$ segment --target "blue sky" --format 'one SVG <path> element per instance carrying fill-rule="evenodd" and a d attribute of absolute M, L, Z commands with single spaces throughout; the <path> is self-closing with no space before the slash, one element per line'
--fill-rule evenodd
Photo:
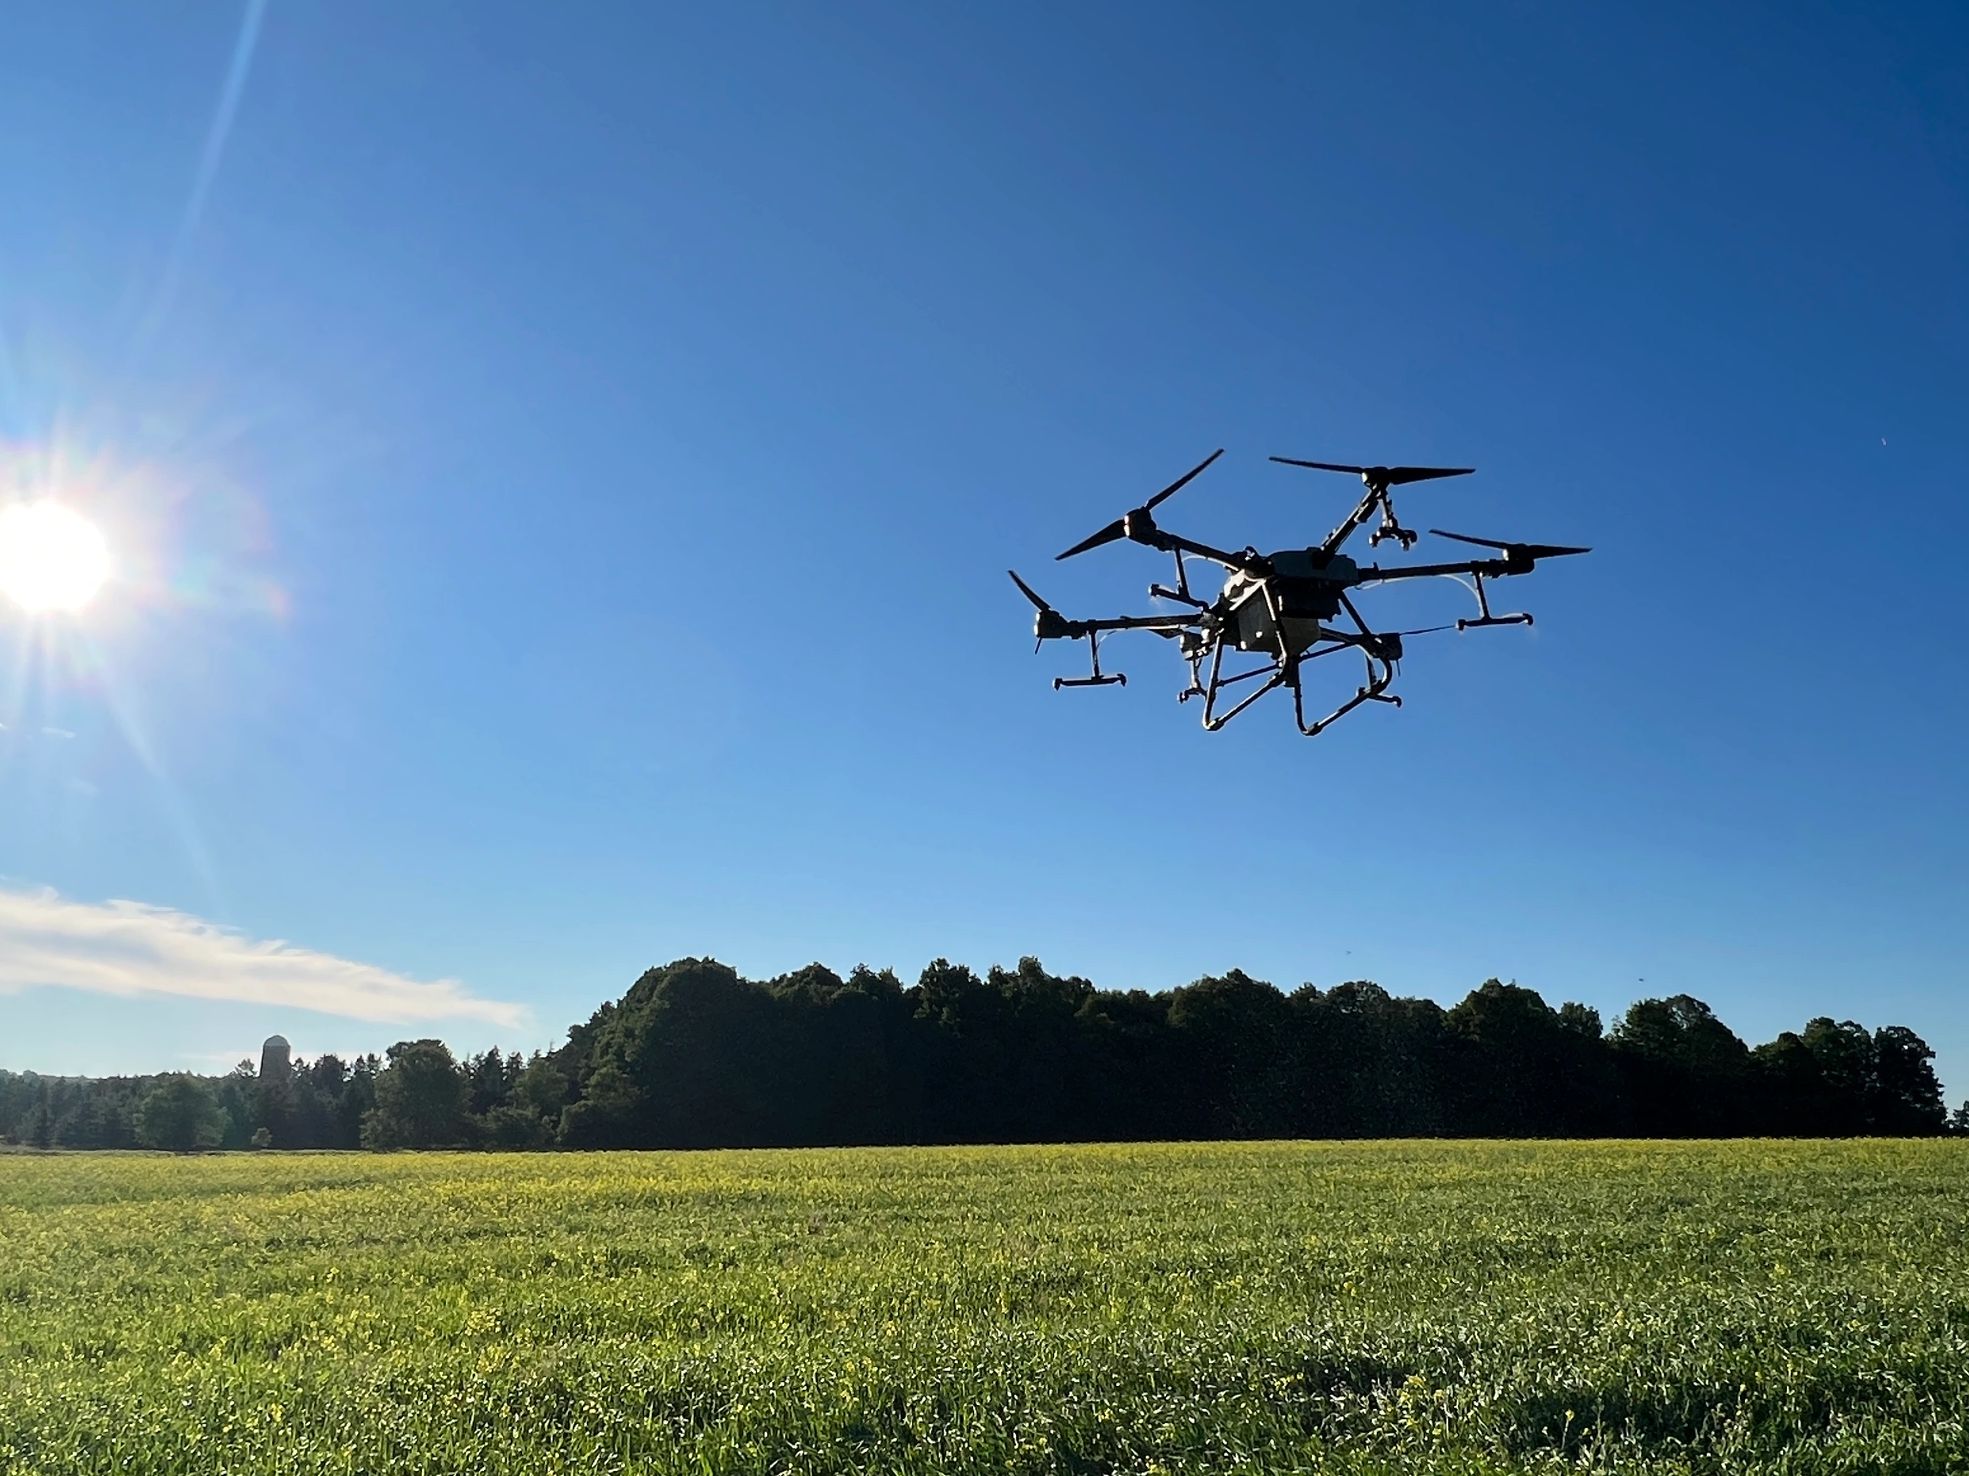
<path fill-rule="evenodd" d="M 278 1029 L 304 1054 L 439 1033 L 461 1048 L 544 1045 L 655 961 L 707 952 L 761 976 L 803 964 L 1043 961 L 1108 986 L 1165 987 L 1235 965 L 1288 986 L 1363 977 L 1449 1002 L 1492 974 L 1617 1012 L 1638 995 L 1694 992 L 1754 1043 L 1819 1013 L 1917 1028 L 1959 1096 L 1969 1081 L 1961 550 L 1969 447 L 1969 25 L 1959 7 L 1693 6 L 404 6 L 48 6 L 13 17 L 0 74 L 0 494 L 59 493 L 103 526 L 119 574 L 79 617 L 0 620 L 0 1066 L 99 1072 L 230 1062 Z M 1232 546 L 1305 544 L 1338 520 L 1358 487 L 1265 463 L 1266 455 L 1479 467 L 1401 499 L 1410 524 L 1596 547 L 1499 590 L 1539 625 L 1413 642 L 1399 711 L 1367 709 L 1310 743 L 1270 704 L 1207 736 L 1161 642 L 1110 645 L 1128 688 L 1054 695 L 1072 651 L 1033 656 L 1012 565 L 1072 615 L 1136 608 L 1163 561 L 1123 545 L 1059 566 L 1050 557 L 1223 444 L 1227 456 L 1164 511 L 1165 525 Z M 1454 616 L 1457 591 L 1438 581 L 1375 602 L 1404 625 Z"/>

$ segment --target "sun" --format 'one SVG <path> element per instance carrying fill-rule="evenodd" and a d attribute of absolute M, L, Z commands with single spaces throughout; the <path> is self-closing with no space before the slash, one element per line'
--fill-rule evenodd
<path fill-rule="evenodd" d="M 31 613 L 80 611 L 92 600 L 111 572 L 107 543 L 96 525 L 63 504 L 46 500 L 0 507 L 0 593 Z"/>

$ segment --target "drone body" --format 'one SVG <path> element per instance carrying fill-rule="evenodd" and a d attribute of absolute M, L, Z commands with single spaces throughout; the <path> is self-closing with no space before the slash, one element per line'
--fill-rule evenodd
<path fill-rule="evenodd" d="M 1539 559 L 1586 553 L 1584 548 L 1502 542 L 1433 530 L 1436 535 L 1496 550 L 1498 557 L 1394 568 L 1357 562 L 1339 549 L 1371 516 L 1380 515 L 1369 546 L 1391 538 L 1406 552 L 1419 537 L 1396 520 L 1390 490 L 1395 485 L 1468 474 L 1469 468 L 1359 467 L 1273 457 L 1284 464 L 1359 474 L 1367 491 L 1353 512 L 1319 545 L 1260 554 L 1254 549 L 1226 551 L 1167 532 L 1156 523 L 1153 510 L 1217 460 L 1221 449 L 1143 504 L 1057 556 L 1062 560 L 1123 539 L 1174 554 L 1176 587 L 1151 584 L 1149 594 L 1187 607 L 1187 612 L 1068 621 L 1012 572 L 1011 577 L 1035 608 L 1037 639 L 1087 639 L 1092 669 L 1088 677 L 1054 679 L 1055 689 L 1125 683 L 1125 676 L 1100 672 L 1099 638 L 1112 630 L 1146 629 L 1177 642 L 1191 677 L 1178 699 L 1204 698 L 1204 727 L 1214 731 L 1277 687 L 1291 690 L 1299 730 L 1311 737 L 1367 701 L 1401 705 L 1401 698 L 1387 693 L 1404 650 L 1402 637 L 1435 631 L 1375 632 L 1360 615 L 1350 592 L 1369 586 L 1409 578 L 1444 576 L 1470 579 L 1478 604 L 1478 616 L 1455 621 L 1455 630 L 1533 622 L 1530 614 L 1492 614 L 1484 580 L 1530 572 Z M 1308 723 L 1304 708 L 1302 669 L 1313 660 L 1348 649 L 1361 654 L 1367 679 L 1352 697 L 1326 716 Z M 1203 600 L 1190 591 L 1186 556 L 1220 566 L 1228 576 L 1215 600 Z M 1226 673 L 1226 652 L 1261 656 L 1266 664 Z M 1217 709 L 1226 688 L 1257 680 L 1222 712 Z"/>

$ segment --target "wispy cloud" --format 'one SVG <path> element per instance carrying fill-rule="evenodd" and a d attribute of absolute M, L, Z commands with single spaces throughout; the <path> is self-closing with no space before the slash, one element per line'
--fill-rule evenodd
<path fill-rule="evenodd" d="M 68 988 L 119 996 L 170 996 L 306 1010 L 371 1022 L 477 1020 L 514 1030 L 526 1024 L 526 1010 L 518 1004 L 480 998 L 455 980 L 418 981 L 379 967 L 271 940 L 257 940 L 183 912 L 123 900 L 89 903 L 68 900 L 51 891 L 0 889 L 0 994 L 38 987 Z"/>

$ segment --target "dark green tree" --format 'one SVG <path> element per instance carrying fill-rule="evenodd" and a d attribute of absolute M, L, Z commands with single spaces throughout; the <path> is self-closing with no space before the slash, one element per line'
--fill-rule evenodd
<path fill-rule="evenodd" d="M 540 1119 L 556 1123 L 568 1100 L 570 1088 L 568 1077 L 552 1057 L 542 1052 L 537 1052 L 528 1061 L 516 1081 L 513 1096 L 515 1104 L 524 1108 Z"/>
<path fill-rule="evenodd" d="M 252 1134 L 259 1124 L 257 1071 L 252 1061 L 243 1058 L 217 1085 L 218 1102 L 225 1118 L 224 1132 L 221 1146 L 231 1149 L 242 1149 L 249 1145 Z"/>
<path fill-rule="evenodd" d="M 1756 1047 L 1752 1054 L 1758 1081 L 1756 1131 L 1770 1136 L 1819 1135 L 1837 1130 L 1837 1107 L 1816 1056 L 1797 1032 L 1785 1031 L 1774 1040 Z"/>
<path fill-rule="evenodd" d="M 1729 1136 L 1755 1130 L 1754 1072 L 1748 1048 L 1703 1002 L 1685 994 L 1639 1001 L 1630 1007 L 1608 1038 L 1620 1067 L 1624 1093 L 1632 1105 L 1634 1130 L 1650 1136 Z"/>
<path fill-rule="evenodd" d="M 1465 1130 L 1491 1136 L 1543 1136 L 1575 1134 L 1586 1130 L 1608 1085 L 1594 1069 L 1601 1058 L 1600 1041 L 1583 1030 L 1578 1019 L 1569 1024 L 1533 990 L 1491 978 L 1447 1013 L 1445 1024 L 1455 1043 L 1456 1113 Z"/>
<path fill-rule="evenodd" d="M 205 1080 L 185 1073 L 161 1077 L 139 1104 L 136 1114 L 135 1127 L 138 1140 L 145 1146 L 184 1154 L 218 1146 L 223 1141 L 227 1124 L 216 1093 Z"/>
<path fill-rule="evenodd" d="M 1876 1099 L 1877 1057 L 1872 1033 L 1855 1021 L 1836 1022 L 1828 1017 L 1816 1017 L 1807 1023 L 1799 1039 L 1814 1061 L 1819 1084 L 1819 1122 L 1814 1132 L 1833 1135 L 1856 1135 L 1870 1132 Z"/>
<path fill-rule="evenodd" d="M 1292 1039 L 1294 1023 L 1292 1007 L 1276 987 L 1234 969 L 1222 976 L 1206 977 L 1173 992 L 1168 1018 L 1182 1077 L 1170 1086 L 1186 1095 L 1196 1135 L 1238 1138 L 1288 1135 L 1293 1129 L 1289 1107 L 1296 1057 Z"/>
<path fill-rule="evenodd" d="M 1918 1034 L 1904 1026 L 1886 1026 L 1875 1031 L 1873 1038 L 1874 1071 L 1871 1128 L 1876 1133 L 1895 1135 L 1931 1135 L 1943 1132 L 1946 1122 L 1946 1109 L 1940 1084 L 1931 1065 L 1935 1053 Z"/>
<path fill-rule="evenodd" d="M 642 1104 L 640 1094 L 626 1071 L 616 1061 L 606 1061 L 587 1073 L 583 1097 L 567 1105 L 560 1115 L 557 1136 L 560 1143 L 571 1148 L 618 1148 L 648 1145 L 651 1136 L 641 1120 Z"/>
<path fill-rule="evenodd" d="M 423 1148 L 458 1145 L 464 1138 L 468 1085 L 449 1048 L 441 1041 L 429 1038 L 395 1044 L 387 1051 L 385 1068 L 375 1077 L 375 1104 L 362 1119 L 363 1146 L 379 1148 Z"/>

